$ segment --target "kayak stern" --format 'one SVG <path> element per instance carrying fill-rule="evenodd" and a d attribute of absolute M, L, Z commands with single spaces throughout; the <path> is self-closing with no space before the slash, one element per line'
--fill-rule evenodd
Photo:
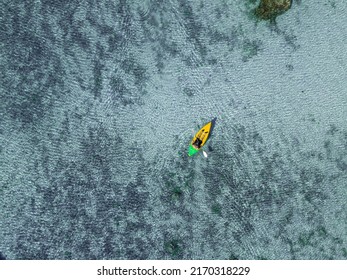
<path fill-rule="evenodd" d="M 194 148 L 191 144 L 189 147 L 188 156 L 192 156 L 198 152 L 199 150 Z"/>

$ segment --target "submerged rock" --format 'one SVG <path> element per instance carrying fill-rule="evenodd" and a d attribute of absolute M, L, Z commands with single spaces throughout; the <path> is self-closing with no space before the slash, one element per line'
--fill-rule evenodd
<path fill-rule="evenodd" d="M 291 6 L 292 0 L 260 0 L 260 4 L 259 5 L 255 10 L 255 15 L 259 18 L 265 20 L 273 19 L 277 17 L 279 15 L 287 11 Z"/>

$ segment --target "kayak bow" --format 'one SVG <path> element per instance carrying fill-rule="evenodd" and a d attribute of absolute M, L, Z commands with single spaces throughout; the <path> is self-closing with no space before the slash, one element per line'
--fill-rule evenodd
<path fill-rule="evenodd" d="M 214 119 L 207 123 L 196 133 L 191 142 L 189 147 L 188 156 L 191 156 L 197 153 L 205 144 L 209 138 L 211 134 L 215 124 L 215 122 L 217 118 L 214 118 Z"/>

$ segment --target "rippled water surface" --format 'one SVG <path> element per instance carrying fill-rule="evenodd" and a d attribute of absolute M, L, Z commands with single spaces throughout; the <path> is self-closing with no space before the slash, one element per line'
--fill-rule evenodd
<path fill-rule="evenodd" d="M 43 0 L 39 1 L 5 1 L 0 9 L 0 259 L 347 259 L 347 59 L 346 44 L 347 1 L 294 0 L 290 10 L 271 21 L 259 21 L 252 12 L 258 1 L 247 0 L 223 1 L 148 0 L 144 1 L 64 1 Z M 206 149 L 209 158 L 204 158 L 201 153 L 189 158 L 187 152 L 192 133 L 213 117 L 217 117 L 216 127 Z"/>

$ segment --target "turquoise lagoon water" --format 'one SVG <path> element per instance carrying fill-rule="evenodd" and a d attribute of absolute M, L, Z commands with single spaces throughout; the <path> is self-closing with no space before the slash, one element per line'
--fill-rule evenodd
<path fill-rule="evenodd" d="M 347 48 L 347 3 L 343 1 L 293 1 L 291 9 L 272 22 L 258 21 L 251 13 L 256 1 L 113 1 L 16 1 L 0 4 L 0 59 L 1 63 L 0 110 L 0 257 L 8 259 L 347 259 L 347 254 Z M 200 154 L 188 159 L 187 151 L 192 132 L 214 117 L 218 119 L 208 150 L 210 156 L 206 159 Z"/>

